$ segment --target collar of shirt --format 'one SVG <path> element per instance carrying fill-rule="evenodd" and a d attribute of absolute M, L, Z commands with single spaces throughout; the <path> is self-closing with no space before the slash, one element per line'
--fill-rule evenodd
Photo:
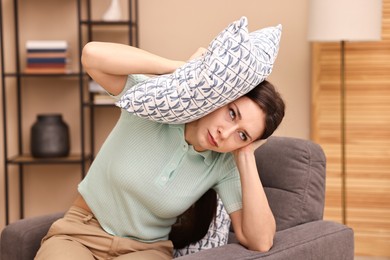
<path fill-rule="evenodd" d="M 217 153 L 210 150 L 202 151 L 204 152 L 199 152 L 194 149 L 192 145 L 189 145 L 189 150 L 190 148 L 193 152 L 198 154 L 204 158 L 204 161 L 206 165 L 210 166 L 213 161 L 215 160 Z M 179 130 L 182 136 L 184 142 L 186 143 L 184 135 L 185 125 L 186 124 L 170 124 L 169 126 L 172 128 L 180 129 Z"/>

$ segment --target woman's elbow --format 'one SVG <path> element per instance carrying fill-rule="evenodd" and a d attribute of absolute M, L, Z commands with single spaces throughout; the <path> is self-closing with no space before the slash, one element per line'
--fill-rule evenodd
<path fill-rule="evenodd" d="M 92 60 L 93 60 L 95 55 L 98 51 L 96 49 L 96 42 L 88 42 L 83 48 L 81 56 L 81 61 L 84 68 L 88 70 L 90 68 L 91 68 L 94 63 Z"/>
<path fill-rule="evenodd" d="M 253 248 L 249 248 L 250 250 L 262 252 L 262 253 L 267 252 L 272 248 L 273 244 L 273 237 L 271 238 L 265 239 L 262 241 L 260 241 L 254 245 L 253 244 Z"/>
<path fill-rule="evenodd" d="M 265 252 L 269 251 L 272 247 L 273 246 L 274 232 L 273 234 L 265 235 L 254 237 L 251 239 L 244 239 L 244 237 L 238 237 L 238 239 L 242 245 L 243 245 L 248 249 L 254 251 Z"/>

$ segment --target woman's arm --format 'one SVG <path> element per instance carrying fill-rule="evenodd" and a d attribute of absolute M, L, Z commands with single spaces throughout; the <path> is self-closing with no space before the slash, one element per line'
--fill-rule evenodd
<path fill-rule="evenodd" d="M 269 250 L 273 244 L 273 240 L 276 230 L 276 226 L 274 217 L 268 203 L 257 169 L 254 152 L 254 145 L 251 144 L 234 152 L 234 155 L 237 166 L 240 173 L 242 192 L 243 207 L 241 210 L 234 212 L 230 215 L 235 233 L 240 243 L 247 247 L 249 249 L 264 252 Z"/>
<path fill-rule="evenodd" d="M 82 54 L 82 63 L 86 71 L 93 79 L 110 93 L 116 95 L 121 92 L 125 84 L 128 74 L 155 74 L 157 75 L 170 73 L 183 64 L 184 62 L 167 59 L 132 46 L 122 44 L 101 42 L 89 42 L 84 46 Z"/>

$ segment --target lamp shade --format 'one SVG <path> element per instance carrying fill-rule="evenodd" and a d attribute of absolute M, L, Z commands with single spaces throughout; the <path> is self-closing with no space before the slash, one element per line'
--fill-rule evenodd
<path fill-rule="evenodd" d="M 308 41 L 373 41 L 381 39 L 382 2 L 382 0 L 309 0 L 308 33 Z"/>

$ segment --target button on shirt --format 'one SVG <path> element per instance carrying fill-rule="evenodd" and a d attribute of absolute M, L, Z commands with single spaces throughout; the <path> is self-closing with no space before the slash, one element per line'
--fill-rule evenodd
<path fill-rule="evenodd" d="M 140 241 L 149 242 L 168 239 L 168 234 L 177 217 L 187 209 L 209 189 L 213 188 L 217 191 L 229 213 L 238 210 L 242 207 L 241 190 L 239 175 L 231 153 L 222 154 L 210 151 L 200 152 L 195 151 L 192 146 L 187 144 L 184 138 L 185 125 L 174 125 L 162 124 L 138 117 L 122 110 L 119 120 L 101 148 L 90 168 L 89 172 L 79 186 L 79 191 L 105 231 L 111 234 L 124 237 L 129 237 Z M 137 83 L 136 77 L 128 76 L 127 88 Z"/>

